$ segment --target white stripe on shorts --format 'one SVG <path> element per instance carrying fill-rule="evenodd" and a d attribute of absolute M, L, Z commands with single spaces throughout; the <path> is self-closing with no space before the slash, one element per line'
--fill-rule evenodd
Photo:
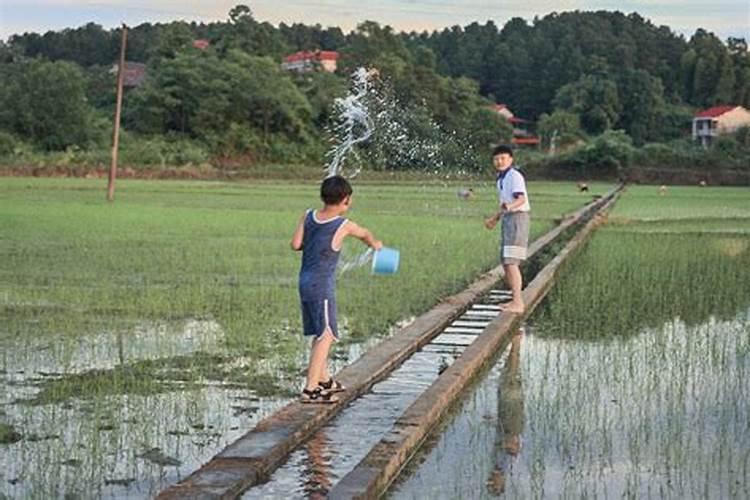
<path fill-rule="evenodd" d="M 327 299 L 324 299 L 324 310 L 325 328 L 329 330 L 334 340 L 334 342 L 338 342 L 338 337 L 334 333 L 330 325 L 329 318 L 329 303 Z"/>
<path fill-rule="evenodd" d="M 328 300 L 324 298 L 324 312 L 325 328 L 330 328 L 329 318 L 328 305 Z"/>
<path fill-rule="evenodd" d="M 527 255 L 527 248 L 520 246 L 503 246 L 503 253 L 502 258 L 509 258 L 516 259 L 525 260 Z"/>

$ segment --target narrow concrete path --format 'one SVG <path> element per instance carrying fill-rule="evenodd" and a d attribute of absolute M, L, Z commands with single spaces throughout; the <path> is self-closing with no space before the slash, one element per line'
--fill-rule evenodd
<path fill-rule="evenodd" d="M 291 452 L 308 439 L 351 402 L 370 390 L 375 383 L 385 378 L 421 348 L 440 335 L 469 335 L 479 332 L 465 330 L 471 325 L 450 325 L 482 297 L 489 292 L 503 276 L 502 267 L 498 266 L 482 276 L 464 291 L 447 298 L 413 322 L 367 352 L 351 365 L 342 370 L 337 376 L 349 389 L 339 395 L 341 402 L 335 405 L 309 405 L 293 402 L 258 423 L 255 428 L 227 447 L 202 467 L 179 483 L 161 492 L 158 497 L 162 499 L 208 498 L 235 498 L 247 489 L 267 479 L 274 470 L 284 463 Z M 581 221 L 607 203 L 619 191 L 618 187 L 605 196 L 578 210 L 533 243 L 529 250 L 530 257 L 542 250 L 567 229 Z M 462 321 L 473 321 L 478 319 L 495 321 L 495 310 L 478 308 L 470 311 Z M 458 336 L 447 340 L 451 346 L 458 342 Z M 463 338 L 463 344 L 470 345 L 469 338 Z M 455 330 L 445 331 L 447 326 Z"/>
<path fill-rule="evenodd" d="M 349 499 L 378 498 L 398 475 L 402 468 L 417 450 L 430 431 L 435 427 L 446 412 L 457 400 L 462 392 L 499 349 L 519 327 L 524 319 L 529 316 L 553 285 L 564 262 L 582 247 L 599 222 L 596 218 L 587 223 L 555 257 L 536 276 L 523 292 L 526 309 L 523 314 L 499 313 L 476 339 L 468 345 L 459 358 L 436 379 L 396 421 L 392 427 L 358 464 L 336 484 L 328 494 L 331 499 Z M 602 212 L 610 207 L 616 200 L 616 194 L 602 207 Z"/>

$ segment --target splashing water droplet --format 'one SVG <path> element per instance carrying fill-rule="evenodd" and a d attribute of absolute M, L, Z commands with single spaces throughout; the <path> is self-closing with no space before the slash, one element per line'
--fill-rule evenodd
<path fill-rule="evenodd" d="M 365 265 L 370 261 L 374 253 L 371 247 L 366 250 L 353 258 L 343 261 L 340 260 L 338 265 L 339 271 L 339 276 L 351 270 L 356 269 Z"/>
<path fill-rule="evenodd" d="M 356 144 L 366 141 L 373 135 L 373 124 L 370 118 L 367 103 L 367 96 L 371 88 L 370 77 L 371 73 L 364 68 L 359 68 L 353 75 L 353 89 L 347 97 L 335 99 L 334 108 L 338 113 L 339 118 L 334 130 L 336 135 L 341 138 L 329 153 L 331 159 L 326 169 L 328 178 L 341 172 L 346 155 L 351 151 Z M 358 169 L 351 177 L 355 177 L 359 173 Z"/>
<path fill-rule="evenodd" d="M 437 123 L 425 104 L 404 104 L 400 102 L 388 80 L 373 69 L 358 68 L 352 75 L 351 89 L 346 97 L 336 99 L 334 103 L 334 122 L 330 129 L 332 146 L 327 155 L 329 161 L 325 168 L 326 176 L 341 175 L 353 178 L 359 174 L 363 165 L 380 170 L 420 170 L 426 173 L 445 174 L 447 170 L 475 170 L 480 163 L 476 152 L 466 137 Z"/>

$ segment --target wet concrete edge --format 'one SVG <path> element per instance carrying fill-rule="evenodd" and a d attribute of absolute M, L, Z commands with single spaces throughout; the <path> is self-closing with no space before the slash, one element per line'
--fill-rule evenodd
<path fill-rule="evenodd" d="M 235 498 L 247 489 L 266 480 L 273 471 L 280 466 L 289 454 L 353 400 L 369 390 L 372 385 L 384 378 L 464 312 L 482 295 L 488 292 L 503 276 L 502 266 L 498 266 L 480 277 L 465 290 L 447 298 L 411 323 L 365 353 L 356 361 L 339 372 L 336 377 L 349 389 L 339 395 L 340 403 L 333 405 L 310 405 L 292 402 L 258 423 L 256 427 L 229 445 L 200 468 L 178 483 L 160 492 L 157 499 L 204 499 Z M 531 257 L 592 211 L 598 209 L 619 190 L 619 186 L 603 197 L 590 203 L 567 216 L 555 227 L 533 242 L 528 252 Z"/>
<path fill-rule="evenodd" d="M 600 221 L 596 217 L 588 222 L 534 279 L 523 292 L 527 308 L 523 315 L 502 313 L 489 324 L 484 331 L 462 354 L 399 418 L 392 428 L 356 467 L 339 481 L 329 493 L 330 499 L 362 499 L 377 498 L 384 493 L 433 428 L 456 401 L 474 377 L 486 364 L 502 344 L 533 311 L 553 285 L 565 260 L 581 248 Z M 620 191 L 616 190 L 609 194 L 601 205 L 601 211 L 607 210 L 615 202 Z"/>

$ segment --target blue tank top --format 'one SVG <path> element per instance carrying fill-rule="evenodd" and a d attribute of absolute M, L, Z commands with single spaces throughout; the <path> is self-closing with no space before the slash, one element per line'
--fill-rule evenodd
<path fill-rule="evenodd" d="M 313 210 L 308 210 L 304 221 L 302 261 L 299 277 L 299 293 L 302 301 L 313 301 L 335 298 L 335 273 L 340 253 L 332 248 L 333 238 L 336 232 L 347 220 L 340 216 L 319 223 L 315 218 Z"/>

